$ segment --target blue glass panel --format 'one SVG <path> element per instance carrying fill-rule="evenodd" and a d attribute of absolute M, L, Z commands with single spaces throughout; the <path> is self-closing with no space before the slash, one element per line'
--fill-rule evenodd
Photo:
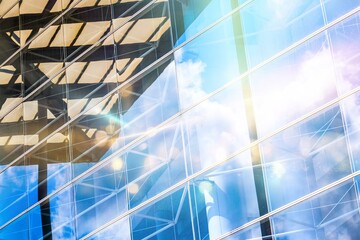
<path fill-rule="evenodd" d="M 208 31 L 180 49 L 175 53 L 176 69 L 181 107 L 186 108 L 202 99 L 210 93 L 222 87 L 227 83 L 236 79 L 246 66 L 243 58 L 243 46 L 237 46 L 238 38 L 242 34 L 234 30 L 233 21 L 231 17 Z M 234 17 L 240 18 L 237 13 Z"/>
<path fill-rule="evenodd" d="M 237 4 L 233 5 L 235 4 L 230 1 L 214 0 L 201 0 L 203 1 L 194 0 L 180 1 L 174 0 L 170 1 L 173 7 L 173 11 L 172 12 L 174 24 L 175 46 L 179 45 L 192 37 L 203 30 L 214 22 L 237 6 Z"/>
<path fill-rule="evenodd" d="M 30 211 L 15 220 L 8 225 L 4 228 L 0 230 L 0 239 L 13 239 L 36 240 L 42 238 L 42 228 L 40 211 L 40 207 L 35 207 Z"/>
<path fill-rule="evenodd" d="M 360 6 L 360 1 L 358 0 L 323 0 L 326 11 L 326 15 L 328 22 L 330 22 L 343 15 L 355 8 Z"/>
<path fill-rule="evenodd" d="M 275 230 L 274 235 L 276 240 L 291 240 L 314 239 L 357 239 L 360 237 L 358 229 L 359 225 L 359 221 L 358 206 L 356 202 L 356 195 L 354 191 L 354 185 L 353 181 L 348 181 L 323 193 L 290 208 L 278 214 L 271 218 Z"/>
<path fill-rule="evenodd" d="M 227 237 L 223 238 L 224 240 L 228 240 L 247 239 L 258 239 L 271 240 L 271 236 L 262 236 L 261 232 L 260 223 L 257 223 L 241 231 L 239 231 Z"/>
<path fill-rule="evenodd" d="M 238 81 L 228 87 L 224 90 L 213 96 L 192 109 L 184 115 L 184 126 L 186 130 L 186 146 L 188 151 L 187 156 L 189 173 L 194 173 L 216 162 L 224 160 L 233 153 L 249 144 L 249 133 L 247 127 L 246 115 L 243 96 L 241 93 L 242 89 L 241 82 Z M 192 94 L 190 91 L 188 94 Z"/>
<path fill-rule="evenodd" d="M 266 177 L 270 206 L 271 210 L 279 207 L 331 183 L 351 173 L 351 167 L 343 125 L 341 113 L 339 107 L 335 106 L 314 117 L 292 127 L 278 134 L 265 142 L 261 144 L 262 156 Z"/>
<path fill-rule="evenodd" d="M 360 86 L 360 38 L 359 31 L 360 15 L 357 14 L 338 24 L 329 30 L 329 34 L 333 48 L 333 56 L 336 68 L 337 78 L 337 84 L 338 90 L 341 94 L 345 94 Z M 344 111 L 344 117 L 346 124 L 346 128 L 349 141 L 349 146 L 355 170 L 360 170 L 360 150 L 359 146 L 360 136 L 360 130 L 359 123 L 360 116 L 359 112 L 360 96 L 358 92 L 350 96 L 340 103 Z"/>
<path fill-rule="evenodd" d="M 321 34 L 286 54 L 280 57 L 256 71 L 250 75 L 251 87 L 258 132 L 259 136 L 264 136 L 269 133 L 322 105 L 337 97 L 336 81 L 336 77 L 333 65 L 331 51 L 327 42 L 325 35 Z"/>
<path fill-rule="evenodd" d="M 253 1 L 253 2 L 243 9 L 241 13 L 243 24 L 243 29 L 247 55 L 248 64 L 252 67 L 256 65 L 311 33 L 323 26 L 324 24 L 320 2 L 319 0 L 294 0 L 290 1 L 276 0 L 272 1 L 262 0 Z"/>
<path fill-rule="evenodd" d="M 194 221 L 195 235 L 200 239 L 216 239 L 223 234 L 236 228 L 258 217 L 259 215 L 258 198 L 256 190 L 251 158 L 250 153 L 246 151 L 214 169 L 198 177 L 191 182 L 191 192 L 193 215 L 196 221 Z"/>
<path fill-rule="evenodd" d="M 121 130 L 120 134 L 121 138 L 118 143 L 120 146 L 125 145 L 143 134 L 148 130 L 154 127 L 168 119 L 179 111 L 179 99 L 176 79 L 175 64 L 171 59 L 149 73 L 141 79 L 120 90 L 121 95 L 120 100 L 124 109 L 127 104 L 127 99 L 136 99 L 133 104 L 129 109 L 122 111 L 121 122 Z"/>
<path fill-rule="evenodd" d="M 63 192 L 63 193 L 56 196 L 50 200 L 51 228 L 52 226 L 52 237 L 56 239 L 75 239 L 75 221 L 72 219 L 75 214 L 75 208 L 71 205 L 74 200 L 73 190 L 70 187 L 70 189 Z M 71 169 L 69 163 L 65 164 L 48 164 L 48 175 L 49 177 L 47 182 L 48 194 L 54 191 L 61 186 L 67 183 L 71 178 Z"/>
<path fill-rule="evenodd" d="M 38 173 L 38 166 L 17 166 L 8 169 L 1 175 L 0 200 L 0 225 L 5 224 L 19 213 L 25 210 L 33 204 L 37 202 L 38 194 L 37 196 L 38 187 L 37 189 L 38 181 L 37 175 Z M 0 239 L 3 233 L 5 237 L 8 234 L 15 234 L 14 239 L 23 234 L 27 235 L 26 230 L 22 231 L 18 231 L 15 229 L 30 229 L 35 228 L 31 235 L 35 237 L 41 235 L 41 221 L 39 209 L 37 207 L 31 214 L 27 214 L 21 220 L 13 222 L 9 227 L 0 231 Z"/>
<path fill-rule="evenodd" d="M 172 239 L 193 239 L 192 226 L 187 188 L 182 188 L 167 196 L 166 196 L 141 210 L 131 214 L 130 216 L 120 220 L 109 227 L 108 227 L 96 234 L 91 239 L 106 239 L 110 238 L 123 239 L 134 239 L 132 240 L 149 239 L 165 240 Z"/>
<path fill-rule="evenodd" d="M 360 71 L 360 37 L 359 32 L 360 18 L 360 14 L 357 14 L 341 22 L 330 29 L 329 30 L 329 35 L 332 46 L 333 57 L 334 65 L 336 70 L 338 87 L 340 93 L 345 93 L 354 88 L 360 85 L 360 79 L 359 81 Z"/>
<path fill-rule="evenodd" d="M 133 239 L 132 236 L 130 229 L 130 223 L 129 218 L 125 218 L 113 224 L 102 231 L 89 238 L 89 239 L 93 240 L 112 239 L 120 239 L 122 240 Z"/>

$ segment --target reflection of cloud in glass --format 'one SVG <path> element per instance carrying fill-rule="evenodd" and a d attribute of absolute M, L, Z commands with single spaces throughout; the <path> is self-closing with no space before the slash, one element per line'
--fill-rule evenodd
<path fill-rule="evenodd" d="M 185 125 L 187 130 L 188 142 L 187 144 L 190 152 L 190 164 L 193 172 L 197 171 L 217 162 L 223 161 L 233 153 L 245 146 L 249 143 L 249 136 L 244 109 L 244 100 L 242 94 L 242 90 L 241 81 L 234 83 L 219 93 L 203 101 L 184 115 Z M 250 176 L 251 168 L 247 168 L 250 172 L 242 171 L 240 175 L 234 174 L 228 174 L 227 171 L 235 171 L 239 168 L 251 166 L 251 162 L 249 154 L 243 154 L 242 156 L 232 160 L 228 164 L 217 169 L 214 176 L 209 177 L 205 180 L 199 178 L 198 189 L 203 195 L 205 202 L 209 234 L 209 238 L 214 239 L 224 233 L 231 230 L 240 224 L 248 214 L 256 216 L 258 214 L 255 210 L 256 201 L 250 202 L 242 198 L 240 205 L 238 193 L 231 190 L 236 189 L 241 189 L 250 195 L 255 192 L 253 178 Z M 209 89 L 208 84 L 213 84 L 214 77 L 208 78 L 206 72 L 209 67 L 200 60 L 195 58 L 187 59 L 182 58 L 183 52 L 179 52 L 177 56 L 176 68 L 178 76 L 180 97 L 182 106 L 188 106 L 198 102 L 206 97 L 209 93 Z M 226 82 L 223 78 L 217 82 Z M 236 202 L 236 211 L 234 206 Z M 210 89 L 215 90 L 215 87 Z"/>
<path fill-rule="evenodd" d="M 36 193 L 38 180 L 37 177 L 38 175 L 37 166 L 15 166 L 7 169 L 4 173 L 0 175 L 0 225 L 5 223 L 18 214 L 18 212 L 22 211 L 37 201 L 37 195 Z M 39 218 L 34 217 L 32 222 L 25 223 L 23 222 L 22 230 L 24 231 L 28 228 L 33 228 L 39 225 Z M 15 225 L 19 223 L 14 222 L 16 223 L 9 226 L 1 231 L 0 238 L 1 238 L 12 232 L 11 228 L 17 226 Z M 35 236 L 38 232 L 34 230 Z M 9 238 L 9 234 L 6 238 L 5 239 Z M 2 166 L 3 169 L 6 166 Z M 22 234 L 19 231 L 18 234 Z"/>
<path fill-rule="evenodd" d="M 278 177 L 281 178 L 286 171 L 286 170 L 282 164 L 278 162 L 275 162 L 272 167 L 273 171 L 273 172 L 277 178 Z"/>
<path fill-rule="evenodd" d="M 357 14 L 342 23 L 342 24 L 336 27 L 329 32 L 333 43 L 334 59 L 337 72 L 339 76 L 338 81 L 338 85 L 340 93 L 345 93 L 360 85 L 359 77 L 360 75 L 359 52 L 360 47 L 359 40 L 359 34 L 358 30 L 359 24 L 359 15 Z M 342 104 L 349 134 L 349 141 L 355 165 L 355 169 L 360 169 L 359 161 L 357 160 L 360 153 L 360 144 L 359 146 L 360 138 L 360 100 L 359 102 L 360 97 L 359 93 L 356 93 L 344 100 Z M 348 7 L 341 2 L 340 4 L 335 1 L 333 6 L 334 14 L 338 14 L 339 5 Z M 358 3 L 352 2 L 351 5 L 353 4 L 358 5 Z"/>
<path fill-rule="evenodd" d="M 335 77 L 331 53 L 328 48 L 322 47 L 319 51 L 315 52 L 310 51 L 302 52 L 300 58 L 294 60 L 292 64 L 275 66 L 270 65 L 253 77 L 252 82 L 254 93 L 255 110 L 260 133 L 268 132 L 296 118 L 320 105 L 330 99 L 336 94 L 335 87 Z"/>
<path fill-rule="evenodd" d="M 132 239 L 130 231 L 129 232 L 130 226 L 128 218 L 123 220 L 119 221 L 97 234 L 94 239 L 110 239 L 123 240 L 127 240 Z"/>
<path fill-rule="evenodd" d="M 72 199 L 70 190 L 67 190 L 57 195 L 50 200 L 51 208 L 51 223 L 53 231 L 52 234 L 53 238 L 56 239 L 73 238 L 75 233 L 73 227 L 72 221 L 64 226 L 61 226 L 66 222 L 73 216 L 72 209 Z M 48 188 L 52 190 L 57 189 L 65 184 L 69 181 L 70 177 L 70 167 L 65 167 L 66 165 L 70 166 L 70 164 L 48 164 L 48 175 L 52 175 L 55 173 L 56 175 L 48 181 Z"/>
<path fill-rule="evenodd" d="M 25 185 L 27 184 L 23 181 L 26 179 L 26 181 L 33 182 L 37 179 L 37 175 L 34 171 L 31 175 L 31 171 L 29 171 L 30 175 L 29 173 L 30 176 L 27 176 L 27 174 L 26 167 L 17 166 L 15 167 L 11 167 L 7 169 L 4 173 L 0 175 L 0 183 L 5 183 L 9 184 L 10 181 L 12 183 L 9 185 L 14 185 L 17 187 L 21 187 Z M 30 179 L 29 180 L 26 178 L 30 177 Z M 5 179 L 6 181 L 3 180 Z"/>
<path fill-rule="evenodd" d="M 194 61 L 190 59 L 190 60 L 177 63 L 176 67 L 177 71 L 177 76 L 180 81 L 178 81 L 179 92 L 182 93 L 180 97 L 182 106 L 188 106 L 195 102 L 196 102 L 203 98 L 206 94 L 201 88 L 203 83 L 202 82 L 201 73 L 204 72 L 206 66 L 203 62 L 199 61 Z M 181 59 L 182 50 L 180 49 L 177 54 L 179 59 Z"/>
<path fill-rule="evenodd" d="M 343 94 L 348 92 L 360 85 L 359 76 L 360 78 L 360 57 L 359 53 L 360 47 L 359 41 L 360 37 L 358 30 L 359 24 L 359 15 L 357 14 L 344 21 L 341 25 L 335 27 L 329 31 L 329 35 L 332 41 L 334 61 L 338 77 L 337 85 L 340 93 Z M 350 148 L 354 161 L 354 165 L 356 170 L 360 169 L 360 162 L 357 160 L 360 153 L 360 106 L 360 97 L 359 93 L 355 93 L 341 102 L 343 110 L 344 118 L 346 124 L 346 128 L 349 134 L 349 142 Z M 340 1 L 330 2 L 328 4 L 335 15 L 339 15 L 339 10 L 341 11 L 354 5 L 358 5 L 358 3 L 353 2 L 345 4 Z"/>
<path fill-rule="evenodd" d="M 186 122 L 189 129 L 196 129 L 196 136 L 190 141 L 197 141 L 201 159 L 203 166 L 205 166 L 216 161 L 224 160 L 228 155 L 237 150 L 248 141 L 248 135 L 245 118 L 243 110 L 243 100 L 241 94 L 241 88 L 240 84 L 234 84 L 219 95 L 204 101 L 189 112 L 186 118 Z M 189 60 L 178 61 L 176 67 L 179 80 L 179 86 L 180 98 L 183 105 L 196 102 L 203 98 L 208 94 L 203 90 L 203 86 L 206 85 L 206 80 L 202 76 L 206 66 L 202 61 L 198 60 L 188 59 Z M 182 52 L 179 52 L 177 58 L 181 59 Z M 196 159 L 191 160 L 196 162 Z"/>
<path fill-rule="evenodd" d="M 288 24 L 288 20 L 287 19 L 293 12 L 293 11 L 297 9 L 299 5 L 298 0 L 287 1 L 285 0 L 267 0 L 268 4 L 267 3 L 267 7 L 263 8 L 270 12 L 270 9 L 274 10 L 276 18 L 274 19 L 277 20 L 276 23 L 283 24 Z"/>

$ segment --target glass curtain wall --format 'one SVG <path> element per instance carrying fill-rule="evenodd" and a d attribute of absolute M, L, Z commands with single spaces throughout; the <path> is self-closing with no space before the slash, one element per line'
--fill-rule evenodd
<path fill-rule="evenodd" d="M 151 239 L 155 240 L 184 239 L 264 239 L 268 240 L 339 239 L 360 240 L 359 189 L 360 161 L 360 133 L 359 111 L 360 1 L 328 0 L 104 0 L 58 0 L 54 1 L 2 0 L 0 7 L 0 239 Z"/>

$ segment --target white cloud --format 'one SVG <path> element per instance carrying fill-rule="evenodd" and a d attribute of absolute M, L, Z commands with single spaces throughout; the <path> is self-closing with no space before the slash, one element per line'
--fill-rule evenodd
<path fill-rule="evenodd" d="M 253 90 L 253 97 L 255 105 L 255 109 L 258 126 L 259 131 L 263 134 L 272 131 L 286 123 L 308 112 L 326 102 L 336 97 L 335 73 L 334 71 L 331 53 L 328 48 L 323 47 L 320 51 L 315 53 L 308 51 L 299 59 L 286 66 L 274 67 L 270 65 L 252 79 L 253 86 L 256 86 Z"/>

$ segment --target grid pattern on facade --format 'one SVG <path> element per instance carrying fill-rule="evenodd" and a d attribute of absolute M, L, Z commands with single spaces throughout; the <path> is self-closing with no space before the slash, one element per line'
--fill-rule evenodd
<path fill-rule="evenodd" d="M 360 1 L 320 0 L 295 0 L 289 3 L 279 0 L 203 0 L 121 0 L 77 0 L 22 1 L 2 0 L 0 7 L 0 239 L 293 239 L 358 239 L 359 213 L 358 183 L 359 167 L 359 121 L 358 110 L 360 34 L 358 30 Z"/>

